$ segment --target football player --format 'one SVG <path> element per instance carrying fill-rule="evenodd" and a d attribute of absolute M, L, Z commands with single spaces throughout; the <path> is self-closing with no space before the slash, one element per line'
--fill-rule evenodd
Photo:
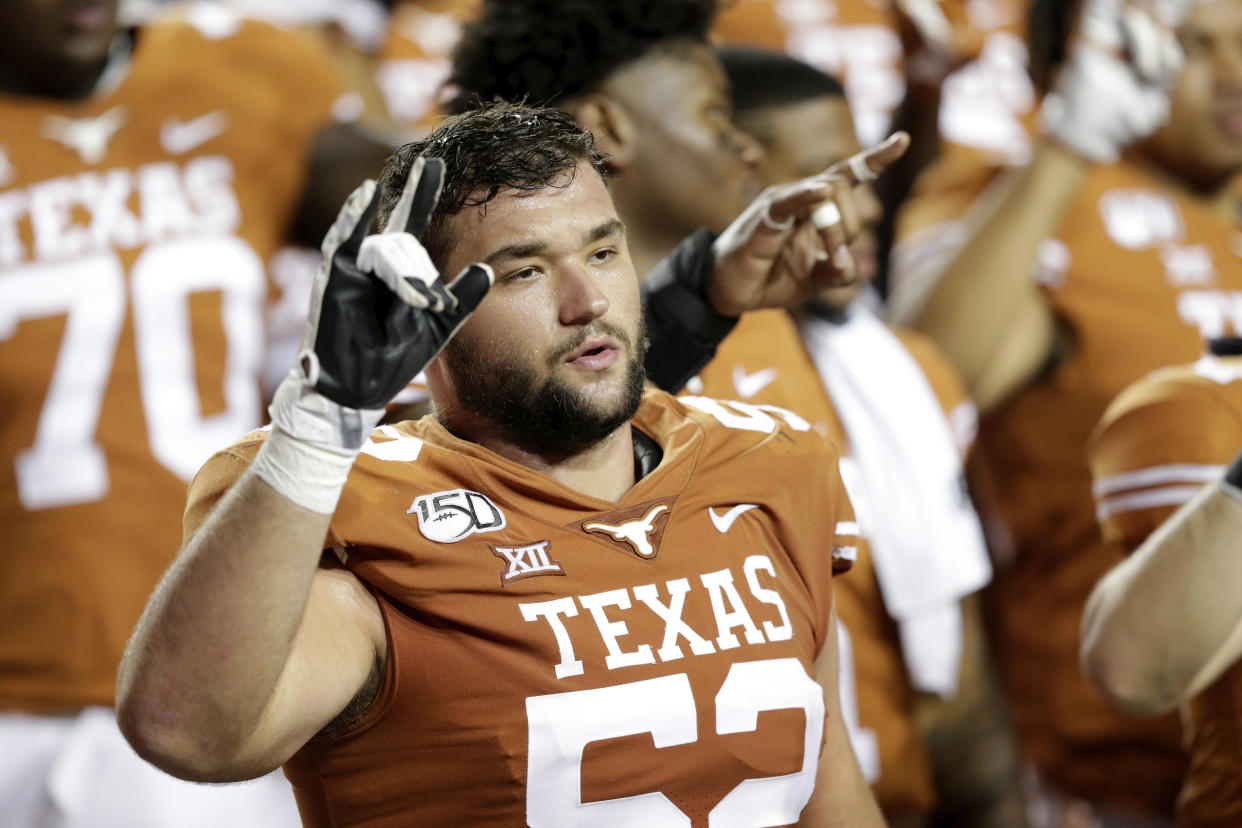
<path fill-rule="evenodd" d="M 746 314 L 698 378 L 704 394 L 794 408 L 843 448 L 845 477 L 864 538 L 854 570 L 838 589 L 840 625 L 852 638 L 860 727 L 879 747 L 874 765 L 863 764 L 887 818 L 896 826 L 937 812 L 954 825 L 1014 825 L 1022 822 L 1012 735 L 992 675 L 974 593 L 988 581 L 990 569 L 979 524 L 963 488 L 963 463 L 973 441 L 976 415 L 954 370 L 929 340 L 906 330 L 890 330 L 875 320 L 862 293 L 877 271 L 875 225 L 882 207 L 867 183 L 855 189 L 861 231 L 851 246 L 860 276 L 855 284 L 824 290 L 791 317 L 776 309 Z M 861 151 L 843 88 L 835 79 L 802 62 L 775 52 L 729 46 L 719 51 L 734 96 L 735 121 L 764 145 L 764 184 L 799 180 Z M 922 529 L 904 539 L 894 525 L 927 526 L 942 512 L 954 515 L 966 531 L 939 531 L 949 555 L 939 559 Z M 898 486 L 884 469 L 897 466 L 906 480 L 933 480 L 936 438 L 949 471 L 925 489 Z M 913 606 L 896 571 L 905 573 L 934 560 L 931 577 L 919 576 Z M 786 330 L 802 347 L 790 346 L 772 336 L 772 330 Z M 932 746 L 937 804 L 925 744 Z M 946 581 L 935 573 L 945 568 L 956 574 Z M 851 374 L 844 362 L 863 366 Z M 785 318 L 755 324 L 763 316 Z"/>
<path fill-rule="evenodd" d="M 1242 735 L 1237 701 L 1242 684 L 1239 590 L 1237 540 L 1242 529 L 1242 463 L 1231 462 L 1242 437 L 1242 338 L 1211 340 L 1211 353 L 1190 364 L 1155 371 L 1129 387 L 1111 404 L 1093 434 L 1088 450 L 1099 522 L 1104 538 L 1131 555 L 1099 581 L 1086 607 L 1082 636 L 1082 659 L 1089 678 L 1116 704 L 1141 715 L 1164 713 L 1181 705 L 1190 765 L 1178 799 L 1178 824 L 1184 828 L 1212 828 L 1242 824 L 1242 761 L 1236 748 Z"/>
<path fill-rule="evenodd" d="M 321 235 L 344 194 L 391 150 L 334 125 L 333 108 L 340 90 L 322 55 L 299 38 L 208 3 L 134 29 L 119 22 L 116 1 L 14 0 L 0 36 L 0 376 L 6 414 L 0 433 L 0 512 L 10 543 L 0 575 L 0 796 L 6 825 L 281 825 L 297 821 L 286 783 L 277 778 L 278 812 L 263 802 L 266 785 L 224 791 L 175 783 L 138 759 L 119 736 L 112 713 L 117 663 L 144 602 L 180 541 L 176 515 L 193 472 L 216 448 L 263 421 L 259 369 L 265 344 L 264 307 L 275 290 L 265 277 L 265 259 L 293 236 Z M 352 178 L 342 192 L 332 185 L 351 170 Z M 325 198 L 336 203 L 320 218 Z"/>
<path fill-rule="evenodd" d="M 580 125 L 590 130 L 607 156 L 614 195 L 624 221 L 637 271 L 646 279 L 680 241 L 702 229 L 684 249 L 685 258 L 710 270 L 714 240 L 759 191 L 756 168 L 762 153 L 757 144 L 731 123 L 728 87 L 706 36 L 718 4 L 713 0 L 628 0 L 605 4 L 582 2 L 555 4 L 523 1 L 483 3 L 478 18 L 468 25 L 454 52 L 449 107 L 458 112 L 494 99 L 551 103 L 571 113 Z M 745 309 L 800 301 L 805 285 L 771 284 L 764 297 L 737 296 L 724 277 L 707 280 L 716 289 L 707 304 L 671 312 L 697 328 L 693 336 L 657 337 L 648 365 L 652 378 L 665 387 L 679 387 L 709 358 L 713 348 Z M 844 242 L 847 229 L 838 225 L 822 229 L 823 244 L 838 257 L 817 267 L 817 283 L 854 279 L 853 261 Z M 901 156 L 907 143 L 902 139 L 880 147 L 866 162 L 879 172 Z M 839 175 L 825 184 L 841 202 L 853 196 Z M 417 406 L 398 409 L 390 417 L 417 416 Z M 548 72 L 548 55 L 558 55 L 558 71 Z M 690 287 L 697 297 L 706 281 L 700 278 Z M 806 226 L 799 231 L 813 236 L 817 228 Z M 818 242 L 802 248 L 814 253 Z M 657 320 L 669 316 L 657 310 Z"/>
<path fill-rule="evenodd" d="M 851 559 L 857 533 L 831 445 L 788 411 L 644 393 L 642 309 L 635 270 L 592 138 L 562 112 L 499 103 L 450 120 L 427 139 L 401 148 L 382 176 L 355 191 L 328 235 L 304 353 L 274 398 L 271 430 L 253 434 L 211 458 L 190 487 L 184 548 L 148 607 L 121 669 L 119 716 L 138 752 L 180 777 L 219 781 L 257 776 L 285 762 L 308 825 L 701 823 L 879 825 L 882 820 L 849 750 L 838 703 L 832 577 Z M 386 401 L 426 364 L 436 416 L 373 431 Z M 768 198 L 758 206 L 775 224 L 810 205 Z"/>
<path fill-rule="evenodd" d="M 1045 130 L 1036 144 L 1030 165 L 1007 176 L 971 217 L 966 242 L 941 276 L 917 318 L 917 327 L 932 336 L 957 366 L 984 415 L 979 439 L 1014 546 L 1014 565 L 994 583 L 997 650 L 1023 745 L 1046 783 L 1112 811 L 1170 821 L 1183 770 L 1175 716 L 1141 722 L 1113 710 L 1085 680 L 1078 665 L 1078 631 L 1087 594 L 1119 557 L 1101 538 L 1092 515 L 1090 475 L 1081 450 L 1108 403 L 1127 385 L 1158 367 L 1194 360 L 1204 338 L 1237 333 L 1242 296 L 1242 259 L 1234 242 L 1237 220 L 1231 181 L 1242 168 L 1242 59 L 1242 4 L 1236 0 L 1158 4 L 1155 18 L 1127 4 L 1087 0 L 1078 29 L 1044 106 Z"/>
<path fill-rule="evenodd" d="M 740 0 L 723 10 L 712 31 L 722 42 L 780 50 L 842 81 L 860 140 L 869 145 L 895 129 L 909 132 L 913 148 L 877 186 L 877 193 L 887 208 L 876 229 L 882 265 L 872 284 L 886 296 L 890 263 L 886 261 L 897 207 L 903 206 L 915 176 L 930 163 L 936 167 L 929 175 L 939 189 L 967 187 L 980 169 L 1029 155 L 1029 141 L 1023 123 L 1033 111 L 1035 100 L 1027 73 L 1025 36 L 1028 0 L 991 0 L 985 3 L 956 0 L 898 0 L 886 4 L 863 0 Z M 904 268 L 903 275 L 921 263 L 915 259 Z M 928 233 L 927 244 L 935 243 L 935 233 Z"/>

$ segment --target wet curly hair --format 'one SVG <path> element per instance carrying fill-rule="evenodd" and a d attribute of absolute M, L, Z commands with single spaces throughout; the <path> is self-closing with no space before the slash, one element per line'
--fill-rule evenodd
<path fill-rule="evenodd" d="M 485 0 L 476 19 L 465 28 L 453 54 L 452 71 L 447 85 L 455 91 L 448 105 L 455 114 L 491 100 L 526 100 L 541 105 L 556 105 L 563 99 L 592 89 L 615 70 L 655 49 L 687 41 L 705 43 L 719 3 L 715 0 Z"/>
<path fill-rule="evenodd" d="M 439 157 L 445 165 L 441 196 L 422 241 L 433 263 L 441 270 L 452 243 L 445 230 L 445 218 L 467 207 L 488 203 L 504 189 L 535 190 L 550 186 L 565 187 L 572 183 L 579 162 L 586 161 L 606 180 L 605 163 L 590 134 L 584 131 L 564 111 L 499 101 L 446 119 L 429 137 L 401 146 L 387 161 L 379 177 L 383 190 L 378 210 L 378 227 L 384 227 L 399 198 L 414 160 L 419 157 Z"/>

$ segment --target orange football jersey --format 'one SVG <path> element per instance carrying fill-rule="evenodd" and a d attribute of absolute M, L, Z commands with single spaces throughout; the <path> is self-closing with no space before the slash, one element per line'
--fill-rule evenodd
<path fill-rule="evenodd" d="M 1158 370 L 1129 387 L 1111 404 L 1093 434 L 1088 450 L 1098 519 L 1104 537 L 1130 552 L 1206 483 L 1219 479 L 1242 445 L 1242 359 L 1207 356 L 1192 364 Z M 1190 766 L 1178 800 L 1178 824 L 1184 828 L 1230 828 L 1242 822 L 1242 667 L 1236 664 L 1186 706 L 1184 715 Z"/>
<path fill-rule="evenodd" d="M 1078 637 L 1082 609 L 1093 585 L 1119 558 L 1116 550 L 1103 543 L 1093 515 L 1090 473 L 1083 456 L 1089 434 L 1111 400 L 1127 385 L 1156 368 L 1197 358 L 1204 339 L 1242 331 L 1242 261 L 1234 227 L 1199 201 L 1164 188 L 1130 163 L 1095 169 L 1068 212 L 1038 271 L 1048 299 L 1073 334 L 1073 351 L 1045 375 L 981 422 L 980 441 L 992 473 L 998 506 L 1016 544 L 1016 566 L 995 578 L 993 593 L 999 658 L 1021 738 L 1042 774 L 1071 793 L 1154 815 L 1170 814 L 1183 768 L 1175 716 L 1140 721 L 1115 711 L 1088 685 L 1078 665 Z"/>
<path fill-rule="evenodd" d="M 875 5 L 863 0 L 811 0 L 807 2 L 789 2 L 785 0 L 740 0 L 719 14 L 712 31 L 721 42 L 751 45 L 785 52 L 841 80 L 849 99 L 859 138 L 865 145 L 882 140 L 887 133 L 893 114 L 905 94 L 902 45 L 894 12 L 885 5 Z"/>
<path fill-rule="evenodd" d="M 901 34 L 903 24 L 894 3 L 865 0 L 739 0 L 721 13 L 714 26 L 714 35 L 722 41 L 783 51 L 841 80 L 849 99 L 859 138 L 866 146 L 886 137 L 893 115 L 906 94 L 907 56 Z M 948 131 L 946 138 L 984 149 L 1008 144 L 1012 132 L 1005 113 L 1024 111 L 1032 106 L 1026 74 L 1025 19 L 1028 0 L 951 0 L 929 4 L 941 12 L 952 60 L 965 64 L 946 78 L 941 88 L 940 131 Z"/>
<path fill-rule="evenodd" d="M 389 115 L 395 123 L 410 125 L 414 134 L 429 134 L 442 113 L 438 112 L 442 88 L 450 73 L 452 51 L 460 36 L 461 26 L 476 14 L 480 0 L 409 0 L 393 5 L 386 37 L 377 56 L 374 78 L 383 95 Z"/>
<path fill-rule="evenodd" d="M 336 93 L 334 78 L 299 38 L 213 6 L 190 11 L 191 18 L 142 26 L 125 74 L 110 90 L 76 103 L 0 95 L 0 374 L 6 413 L 0 432 L 0 517 L 12 546 L 0 571 L 0 708 L 44 712 L 113 702 L 116 663 L 147 598 L 179 544 L 178 515 L 186 483 L 211 453 L 262 421 L 257 375 L 264 346 L 263 308 L 269 292 L 263 261 L 283 240 L 302 189 L 309 138 L 327 117 Z"/>
<path fill-rule="evenodd" d="M 915 693 L 906 670 L 896 624 L 887 613 L 866 541 L 859 544 L 858 560 L 851 574 L 836 584 L 837 615 L 852 644 L 854 687 L 842 686 L 843 699 L 856 698 L 857 719 L 850 730 L 863 769 L 882 809 L 889 816 L 930 811 L 936 804 L 929 760 L 914 718 Z M 844 450 L 843 467 L 849 463 L 848 440 L 816 368 L 805 349 L 793 320 L 782 310 L 762 310 L 745 315 L 689 389 L 713 396 L 777 405 L 797 412 Z M 925 373 L 934 392 L 951 420 L 961 420 L 960 407 L 967 399 L 956 373 L 927 339 L 904 331 L 897 333 Z"/>
<path fill-rule="evenodd" d="M 966 3 L 969 15 L 978 19 L 979 47 L 969 60 L 949 74 L 941 83 L 937 123 L 939 146 L 936 158 L 919 172 L 909 196 L 900 204 L 895 221 L 895 243 L 891 255 L 889 275 L 894 309 L 903 319 L 922 299 L 922 293 L 953 251 L 965 241 L 966 228 L 961 219 L 1002 169 L 1029 163 L 1040 100 L 1028 74 L 1027 21 L 1029 0 L 998 0 L 988 3 Z"/>
<path fill-rule="evenodd" d="M 368 712 L 344 732 L 308 743 L 286 766 L 308 826 L 472 825 L 677 824 L 793 824 L 813 789 L 824 729 L 824 697 L 814 667 L 831 629 L 834 572 L 846 568 L 857 533 L 831 444 L 790 412 L 699 398 L 678 400 L 653 389 L 632 422 L 663 449 L 661 463 L 616 503 L 584 495 L 477 445 L 457 439 L 430 417 L 377 430 L 353 468 L 327 538 L 345 565 L 371 588 L 381 608 L 390 641 L 384 682 Z M 192 484 L 186 515 L 186 534 L 193 532 L 258 449 L 261 433 L 212 458 Z"/>

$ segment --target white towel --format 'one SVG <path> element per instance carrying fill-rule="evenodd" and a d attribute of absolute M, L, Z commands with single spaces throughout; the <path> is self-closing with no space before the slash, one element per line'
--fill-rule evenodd
<path fill-rule="evenodd" d="M 801 334 L 840 418 L 849 443 L 850 461 L 841 466 L 854 501 L 862 534 L 867 537 L 887 610 L 899 624 L 905 660 L 915 687 L 947 697 L 956 693 L 962 646 L 960 599 L 990 582 L 991 568 L 980 523 L 965 489 L 962 464 L 950 425 L 923 371 L 901 342 L 871 311 L 855 303 L 840 322 L 808 314 L 800 320 Z"/>

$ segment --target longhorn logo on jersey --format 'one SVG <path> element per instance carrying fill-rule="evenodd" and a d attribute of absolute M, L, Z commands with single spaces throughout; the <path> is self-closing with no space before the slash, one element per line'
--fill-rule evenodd
<path fill-rule="evenodd" d="M 406 514 L 416 513 L 420 531 L 428 539 L 438 543 L 454 543 L 476 533 L 497 531 L 506 527 L 506 519 L 502 511 L 485 495 L 471 490 L 455 489 L 416 497 Z"/>
<path fill-rule="evenodd" d="M 645 559 L 653 559 L 658 553 L 659 547 L 675 498 L 667 497 L 623 509 L 600 514 L 592 518 L 572 524 L 593 537 Z"/>
<path fill-rule="evenodd" d="M 108 146 L 114 135 L 127 123 L 128 115 L 125 106 L 115 106 L 97 116 L 76 119 L 58 115 L 48 115 L 43 122 L 42 135 L 77 153 L 84 164 L 98 164 L 106 157 Z"/>

